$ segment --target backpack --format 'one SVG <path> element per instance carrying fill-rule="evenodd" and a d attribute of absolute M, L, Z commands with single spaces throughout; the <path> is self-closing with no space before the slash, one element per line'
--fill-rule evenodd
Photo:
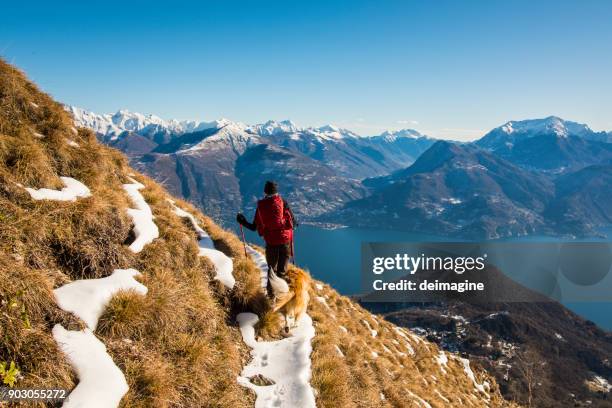
<path fill-rule="evenodd" d="M 263 237 L 267 244 L 278 245 L 289 243 L 292 239 L 293 220 L 289 209 L 285 207 L 284 202 L 280 195 L 276 194 L 265 198 L 258 201 L 256 216 L 256 223 L 258 234 Z"/>

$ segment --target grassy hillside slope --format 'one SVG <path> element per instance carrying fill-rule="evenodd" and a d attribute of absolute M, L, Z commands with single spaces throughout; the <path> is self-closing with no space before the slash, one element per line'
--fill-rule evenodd
<path fill-rule="evenodd" d="M 158 184 L 132 170 L 122 154 L 98 143 L 90 130 L 76 129 L 61 105 L 37 89 L 21 72 L 0 60 L 0 361 L 18 367 L 15 388 L 74 388 L 78 379 L 50 333 L 56 323 L 75 331 L 85 326 L 78 318 L 59 309 L 52 290 L 73 280 L 106 277 L 116 268 L 135 268 L 142 273 L 141 282 L 149 289 L 145 297 L 128 291 L 115 295 L 101 317 L 95 333 L 126 378 L 130 389 L 120 402 L 123 407 L 253 407 L 254 395 L 235 380 L 250 357 L 234 319 L 238 312 L 249 311 L 261 316 L 259 335 L 266 340 L 280 335 L 280 317 L 268 313 L 269 306 L 260 286 L 260 275 L 254 263 L 245 257 L 240 240 L 188 204 L 177 200 L 177 205 L 193 214 L 212 238 L 217 248 L 233 259 L 236 284 L 230 291 L 216 280 L 212 262 L 198 255 L 197 237 L 190 224 L 173 212 L 167 192 Z M 440 353 L 436 346 L 369 313 L 318 281 L 313 289 L 310 311 L 317 332 L 313 340 L 311 384 L 315 390 L 318 407 L 431 406 L 505 406 L 492 379 L 474 368 L 474 374 L 458 357 Z M 133 225 L 125 210 L 132 205 L 122 187 L 132 176 L 146 186 L 140 191 L 152 209 L 160 236 L 135 255 L 126 246 L 134 239 Z M 24 187 L 62 189 L 61 176 L 73 177 L 91 189 L 91 196 L 72 202 L 34 201 Z"/>

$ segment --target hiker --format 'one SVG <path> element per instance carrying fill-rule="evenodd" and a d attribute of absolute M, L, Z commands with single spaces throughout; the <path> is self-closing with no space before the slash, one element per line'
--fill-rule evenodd
<path fill-rule="evenodd" d="M 288 204 L 278 193 L 278 187 L 276 183 L 272 181 L 266 181 L 264 188 L 264 198 L 258 201 L 253 223 L 249 223 L 246 218 L 242 213 L 237 213 L 237 222 L 252 231 L 257 231 L 260 236 L 262 236 L 266 243 L 265 255 L 269 274 L 271 268 L 279 277 L 284 278 L 290 257 L 293 256 L 293 229 L 295 224 L 295 220 L 292 212 Z M 268 280 L 267 291 L 269 296 L 273 296 L 269 278 Z"/>

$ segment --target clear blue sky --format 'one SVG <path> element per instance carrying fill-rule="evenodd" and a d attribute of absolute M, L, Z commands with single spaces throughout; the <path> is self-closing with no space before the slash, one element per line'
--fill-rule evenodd
<path fill-rule="evenodd" d="M 247 123 L 289 118 L 301 125 L 337 124 L 364 134 L 375 134 L 386 128 L 412 127 L 438 137 L 470 139 L 508 120 L 555 115 L 585 123 L 597 130 L 612 130 L 612 0 L 568 1 L 473 0 L 459 1 L 310 1 L 262 1 L 168 2 L 164 5 L 147 2 L 60 2 L 16 1 L 3 4 L 0 28 L 0 55 L 27 72 L 42 88 L 61 101 L 104 113 L 123 108 L 170 118 L 203 120 L 224 117 Z"/>

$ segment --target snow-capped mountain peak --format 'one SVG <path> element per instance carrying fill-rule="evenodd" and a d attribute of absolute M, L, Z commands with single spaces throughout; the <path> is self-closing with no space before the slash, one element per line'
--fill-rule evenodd
<path fill-rule="evenodd" d="M 263 136 L 271 136 L 286 133 L 292 134 L 302 130 L 295 123 L 290 120 L 284 120 L 279 122 L 272 120 L 270 120 L 263 124 L 254 125 L 254 128 L 256 132 Z"/>
<path fill-rule="evenodd" d="M 390 131 L 385 131 L 378 136 L 378 137 L 382 138 L 387 141 L 394 141 L 401 138 L 418 139 L 416 138 L 424 137 L 424 135 L 417 131 L 413 129 L 400 129 L 402 130 Z"/>
<path fill-rule="evenodd" d="M 476 142 L 479 146 L 489 149 L 494 150 L 501 148 L 511 149 L 517 142 L 528 139 L 544 135 L 553 135 L 559 138 L 567 138 L 571 136 L 586 139 L 603 141 L 607 141 L 607 135 L 603 132 L 593 132 L 587 125 L 571 121 L 567 121 L 555 116 L 538 119 L 531 119 L 519 121 L 510 121 L 492 130 Z"/>
<path fill-rule="evenodd" d="M 89 128 L 98 134 L 107 135 L 117 135 L 121 133 L 121 129 L 113 123 L 112 116 L 110 115 L 100 115 L 84 109 L 73 106 L 65 106 L 65 108 L 73 117 L 77 125 Z"/>
<path fill-rule="evenodd" d="M 347 129 L 330 124 L 318 127 L 300 127 L 290 120 L 284 120 L 280 121 L 270 120 L 264 123 L 253 125 L 247 125 L 224 118 L 207 122 L 188 120 L 180 121 L 173 119 L 167 120 L 152 114 L 147 115 L 122 109 L 112 114 L 99 114 L 74 106 L 65 106 L 66 110 L 72 114 L 78 126 L 90 128 L 104 139 L 112 141 L 116 140 L 125 132 L 136 133 L 150 138 L 158 134 L 179 135 L 210 129 L 219 129 L 227 127 L 227 131 L 233 129 L 238 132 L 245 132 L 265 137 L 274 136 L 289 135 L 293 138 L 308 137 L 329 141 L 337 141 L 347 138 L 361 138 L 357 134 Z M 424 136 L 417 131 L 412 129 L 404 129 L 395 131 L 386 131 L 380 135 L 384 140 L 394 141 L 400 138 L 419 138 Z"/>
<path fill-rule="evenodd" d="M 318 138 L 328 140 L 337 140 L 345 138 L 356 138 L 360 136 L 351 131 L 347 129 L 340 128 L 334 125 L 329 124 L 316 128 L 307 128 L 306 132 Z"/>
<path fill-rule="evenodd" d="M 113 114 L 99 114 L 74 106 L 65 106 L 65 109 L 72 114 L 77 125 L 90 128 L 97 133 L 110 140 L 116 140 L 123 132 L 133 132 L 141 134 L 169 133 L 178 135 L 207 129 L 223 127 L 233 122 L 226 119 L 222 119 L 210 122 L 196 121 L 188 121 L 166 120 L 152 114 L 146 115 L 124 109 L 119 110 Z"/>
<path fill-rule="evenodd" d="M 497 129 L 506 134 L 528 135 L 549 134 L 555 134 L 560 137 L 566 137 L 571 134 L 579 136 L 592 132 L 590 128 L 586 125 L 571 121 L 567 121 L 555 116 L 550 116 L 542 119 L 534 119 L 519 121 L 509 121 Z"/>
<path fill-rule="evenodd" d="M 240 122 L 234 122 L 224 118 L 211 122 L 216 124 L 214 127 L 219 130 L 212 135 L 204 138 L 189 146 L 185 146 L 176 153 L 192 154 L 202 150 L 209 150 L 209 151 L 221 149 L 230 146 L 236 151 L 243 152 L 249 146 L 259 143 L 260 136 L 252 133 L 252 128 Z"/>
<path fill-rule="evenodd" d="M 112 123 L 120 129 L 123 129 L 129 131 L 139 131 L 150 125 L 158 125 L 164 127 L 174 127 L 171 125 L 178 124 L 175 122 L 167 122 L 157 116 L 150 114 L 145 116 L 145 115 L 124 109 L 117 112 L 110 117 Z"/>

